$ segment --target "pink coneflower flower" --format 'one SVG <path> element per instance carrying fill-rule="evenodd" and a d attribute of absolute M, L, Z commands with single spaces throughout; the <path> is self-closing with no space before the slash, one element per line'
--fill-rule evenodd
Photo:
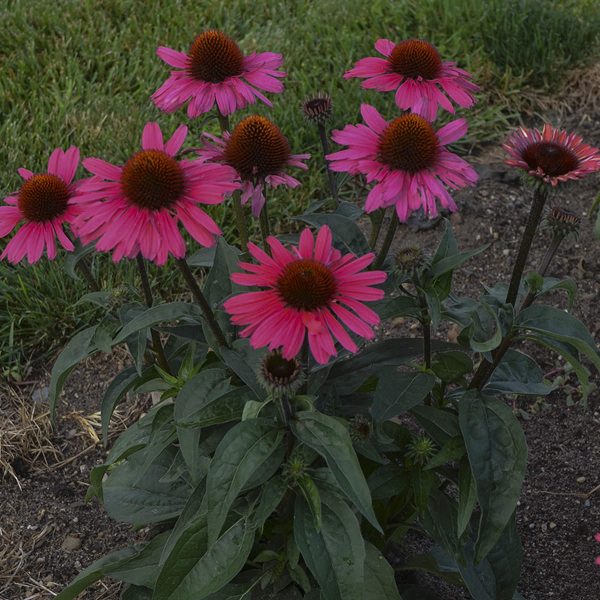
<path fill-rule="evenodd" d="M 594 537 L 595 541 L 600 543 L 600 533 L 596 533 Z M 600 566 L 600 556 L 599 556 L 597 557 L 596 557 L 594 562 L 595 562 L 596 565 Z"/>
<path fill-rule="evenodd" d="M 436 48 L 426 41 L 415 39 L 405 40 L 397 44 L 387 39 L 379 39 L 375 44 L 375 49 L 386 58 L 370 57 L 359 60 L 352 69 L 345 73 L 345 79 L 356 77 L 365 79 L 361 86 L 384 92 L 396 90 L 395 99 L 397 106 L 404 110 L 410 110 L 432 122 L 436 118 L 438 106 L 454 114 L 455 110 L 445 93 L 457 104 L 462 107 L 470 107 L 476 102 L 472 94 L 480 88 L 470 81 L 471 75 L 458 67 L 452 61 L 442 61 Z"/>
<path fill-rule="evenodd" d="M 167 112 L 172 112 L 178 109 L 188 101 L 187 114 L 191 118 L 210 111 L 216 103 L 221 114 L 228 115 L 239 109 L 256 102 L 257 98 L 270 107 L 271 103 L 259 90 L 276 93 L 283 92 L 283 84 L 277 79 L 285 77 L 285 73 L 278 70 L 282 63 L 282 55 L 269 52 L 255 53 L 245 56 L 235 42 L 221 31 L 209 30 L 196 37 L 187 54 L 167 47 L 159 47 L 156 54 L 167 64 L 181 70 L 172 71 L 170 76 L 162 86 L 153 94 L 152 99 L 158 108 Z"/>
<path fill-rule="evenodd" d="M 133 154 L 123 166 L 117 166 L 97 158 L 84 159 L 83 164 L 95 176 L 82 182 L 75 200 L 81 208 L 81 216 L 77 223 L 78 235 L 87 243 L 97 239 L 96 250 L 111 252 L 115 262 L 125 257 L 134 258 L 138 253 L 160 265 L 165 263 L 170 253 L 177 258 L 185 257 L 186 249 L 184 240 L 177 226 L 179 220 L 195 240 L 203 246 L 212 246 L 221 231 L 212 218 L 199 208 L 198 204 L 220 204 L 226 195 L 239 187 L 234 170 L 230 166 L 186 160 L 176 161 L 175 156 L 187 136 L 187 127 L 183 125 L 177 128 L 170 140 L 165 143 L 159 125 L 151 122 L 146 124 L 142 136 L 142 151 Z"/>
<path fill-rule="evenodd" d="M 575 134 L 552 128 L 550 124 L 545 124 L 542 130 L 521 128 L 514 132 L 503 146 L 510 156 L 506 162 L 510 165 L 527 171 L 530 175 L 554 186 L 561 182 L 582 178 L 590 173 L 600 170 L 600 153 L 598 149 L 584 143 L 582 138 Z"/>
<path fill-rule="evenodd" d="M 289 143 L 277 125 L 263 116 L 251 115 L 238 123 L 231 133 L 224 132 L 222 139 L 209 134 L 204 134 L 206 144 L 198 153 L 202 159 L 224 163 L 232 166 L 237 172 L 242 182 L 242 193 L 241 200 L 244 205 L 250 200 L 254 216 L 258 216 L 265 203 L 264 189 L 265 183 L 274 188 L 282 184 L 292 188 L 298 187 L 300 182 L 283 171 L 288 165 L 306 170 L 307 166 L 303 161 L 310 158 L 310 154 L 291 154 Z"/>
<path fill-rule="evenodd" d="M 7 245 L 0 258 L 7 258 L 12 263 L 17 263 L 27 256 L 27 260 L 32 264 L 38 261 L 46 248 L 48 259 L 52 260 L 57 256 L 56 237 L 66 251 L 74 251 L 74 246 L 63 230 L 64 223 L 71 224 L 77 215 L 77 209 L 72 200 L 75 190 L 73 179 L 79 163 L 80 154 L 78 148 L 72 146 L 66 152 L 59 148 L 55 149 L 49 157 L 47 172 L 42 174 L 33 174 L 30 170 L 23 168 L 18 169 L 18 173 L 25 180 L 18 191 L 3 199 L 7 206 L 0 206 L 0 238 L 5 237 L 21 222 L 21 227 Z"/>
<path fill-rule="evenodd" d="M 357 258 L 352 254 L 343 255 L 332 246 L 332 233 L 325 225 L 319 231 L 315 241 L 308 227 L 302 232 L 298 246 L 289 251 L 274 237 L 268 237 L 268 243 L 272 252 L 272 257 L 255 245 L 248 244 L 249 251 L 259 264 L 239 263 L 248 273 L 232 273 L 232 280 L 239 285 L 262 287 L 266 290 L 243 293 L 230 298 L 224 304 L 225 310 L 232 315 L 232 323 L 245 327 L 241 332 L 242 337 L 249 337 L 253 348 L 268 346 L 270 350 L 281 349 L 283 358 L 290 360 L 298 354 L 307 335 L 310 350 L 317 362 L 323 364 L 336 354 L 334 338 L 349 352 L 356 352 L 358 348 L 342 324 L 361 337 L 371 339 L 375 336 L 371 326 L 379 323 L 379 316 L 363 303 L 378 300 L 384 296 L 384 291 L 370 286 L 385 282 L 386 274 L 381 271 L 362 271 L 374 260 L 374 253 Z"/>
<path fill-rule="evenodd" d="M 348 125 L 342 130 L 333 131 L 332 137 L 335 142 L 349 148 L 328 155 L 327 159 L 331 161 L 330 168 L 334 171 L 365 174 L 368 182 L 377 182 L 368 195 L 364 210 L 369 213 L 380 208 L 395 205 L 399 220 L 405 222 L 412 211 L 422 208 L 427 216 L 437 216 L 436 198 L 447 209 L 454 211 L 457 207 L 444 185 L 452 189 L 457 189 L 474 183 L 478 177 L 473 168 L 463 159 L 447 150 L 445 146 L 465 135 L 468 126 L 465 119 L 454 120 L 436 131 L 427 120 L 417 114 L 405 114 L 387 123 L 374 107 L 363 103 L 360 110 L 366 125 Z"/>

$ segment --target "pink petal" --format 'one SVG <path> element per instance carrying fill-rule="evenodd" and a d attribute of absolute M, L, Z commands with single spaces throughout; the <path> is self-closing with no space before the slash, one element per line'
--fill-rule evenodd
<path fill-rule="evenodd" d="M 148 122 L 145 126 L 142 135 L 142 148 L 145 150 L 149 150 L 153 149 L 158 150 L 164 150 L 163 136 L 159 125 L 155 122 Z"/>
<path fill-rule="evenodd" d="M 164 151 L 171 156 L 174 156 L 180 149 L 183 144 L 188 133 L 188 127 L 184 125 L 180 125 L 175 131 L 171 137 L 164 146 Z"/>

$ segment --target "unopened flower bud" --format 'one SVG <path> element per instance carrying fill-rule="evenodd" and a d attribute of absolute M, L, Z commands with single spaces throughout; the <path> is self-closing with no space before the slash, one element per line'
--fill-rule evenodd
<path fill-rule="evenodd" d="M 411 275 L 422 266 L 424 265 L 425 261 L 424 255 L 421 249 L 415 246 L 407 246 L 399 250 L 396 256 L 396 266 L 399 273 L 405 275 Z"/>
<path fill-rule="evenodd" d="M 291 396 L 298 390 L 304 381 L 304 376 L 302 370 L 301 364 L 298 360 L 294 358 L 290 360 L 285 359 L 279 350 L 275 350 L 266 354 L 263 359 L 259 372 L 259 379 L 264 388 L 274 397 Z"/>
<path fill-rule="evenodd" d="M 553 207 L 547 215 L 544 222 L 544 227 L 550 231 L 554 237 L 565 237 L 570 236 L 578 238 L 579 236 L 580 217 L 571 211 L 560 207 Z"/>
<path fill-rule="evenodd" d="M 432 439 L 425 435 L 421 435 L 413 439 L 408 446 L 407 455 L 415 464 L 422 466 L 426 464 L 435 453 L 436 448 Z"/>
<path fill-rule="evenodd" d="M 318 124 L 323 123 L 329 120 L 332 114 L 333 104 L 331 97 L 324 93 L 320 93 L 313 97 L 308 97 L 304 102 L 302 107 L 305 118 L 310 121 Z"/>
<path fill-rule="evenodd" d="M 366 441 L 370 436 L 372 432 L 372 427 L 370 419 L 362 415 L 355 415 L 350 422 L 350 436 L 353 441 Z"/>

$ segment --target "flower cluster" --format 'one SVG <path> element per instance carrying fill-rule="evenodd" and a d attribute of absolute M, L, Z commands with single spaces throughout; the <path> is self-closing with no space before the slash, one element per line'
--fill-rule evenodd
<path fill-rule="evenodd" d="M 293 153 L 288 140 L 279 127 L 267 117 L 251 113 L 230 127 L 229 116 L 259 100 L 271 107 L 263 92 L 282 93 L 282 55 L 270 52 L 244 54 L 236 42 L 222 31 L 208 30 L 195 37 L 186 53 L 160 46 L 156 54 L 174 69 L 152 97 L 157 108 L 170 113 L 186 105 L 190 119 L 214 109 L 222 128 L 221 136 L 203 132 L 200 147 L 183 149 L 189 129 L 181 124 L 166 142 L 159 124 L 149 121 L 142 132 L 141 148 L 120 165 L 92 156 L 81 161 L 91 176 L 75 181 L 81 155 L 76 147 L 53 150 L 44 173 L 18 169 L 24 183 L 0 205 L 0 238 L 16 232 L 0 256 L 16 264 L 24 258 L 35 264 L 45 252 L 50 261 L 57 256 L 57 243 L 69 252 L 78 244 L 95 244 L 96 251 L 111 253 L 113 260 L 143 258 L 163 266 L 170 257 L 182 260 L 188 251 L 180 226 L 201 246 L 211 247 L 222 231 L 208 211 L 234 194 L 234 207 L 243 222 L 243 204 L 250 203 L 253 216 L 260 217 L 266 248 L 249 243 L 246 248 L 256 263 L 240 262 L 243 272 L 232 275 L 235 284 L 260 288 L 228 298 L 223 306 L 254 348 L 267 346 L 285 361 L 294 360 L 305 344 L 319 364 L 337 355 L 336 344 L 350 353 L 358 350 L 357 338 L 372 339 L 380 317 L 364 303 L 382 299 L 383 291 L 375 286 L 387 279 L 384 271 L 367 270 L 375 255 L 340 254 L 329 227 L 321 227 L 315 238 L 308 228 L 301 233 L 299 244 L 287 250 L 269 231 L 265 208 L 267 188 L 300 186 L 300 182 L 287 172 L 291 168 L 307 169 L 308 153 Z M 470 108 L 477 88 L 469 73 L 442 59 L 434 45 L 416 38 L 397 43 L 381 38 L 374 46 L 383 57 L 361 58 L 343 77 L 364 79 L 363 88 L 394 93 L 400 113 L 387 120 L 370 104 L 361 104 L 363 123 L 332 132 L 332 140 L 345 148 L 326 154 L 333 197 L 339 201 L 335 172 L 363 175 L 371 186 L 363 207 L 367 213 L 393 207 L 393 220 L 406 221 L 415 210 L 435 218 L 440 206 L 452 212 L 458 208 L 450 192 L 477 182 L 476 171 L 448 147 L 467 134 L 467 120 L 460 117 L 440 127 L 433 125 L 440 108 L 454 114 L 455 107 Z M 510 164 L 551 185 L 600 169 L 600 154 L 575 135 L 544 126 L 543 131 L 520 129 L 506 143 Z M 332 98 L 322 93 L 302 103 L 305 118 L 318 126 L 326 153 L 325 124 L 332 115 Z"/>

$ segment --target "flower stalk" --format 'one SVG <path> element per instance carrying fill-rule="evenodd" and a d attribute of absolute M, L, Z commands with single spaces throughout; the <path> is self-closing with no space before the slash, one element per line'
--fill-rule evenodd
<path fill-rule="evenodd" d="M 330 148 L 327 134 L 324 123 L 319 122 L 317 126 L 321 143 L 323 150 L 323 158 L 328 178 L 330 192 L 337 205 L 340 202 L 337 181 L 335 174 L 329 167 L 329 164 L 326 157 L 330 152 Z"/>
<path fill-rule="evenodd" d="M 395 210 L 392 210 L 391 218 L 386 235 L 385 239 L 373 265 L 372 269 L 377 269 L 381 267 L 385 261 L 394 238 L 395 233 L 398 225 L 398 219 Z"/>
<path fill-rule="evenodd" d="M 164 371 L 170 375 L 172 374 L 162 343 L 159 332 L 152 328 L 150 330 L 152 341 L 152 348 L 156 356 L 158 364 Z M 141 254 L 136 255 L 136 261 L 140 275 L 141 283 L 147 307 L 151 308 L 154 302 L 151 288 L 144 260 Z"/>
<path fill-rule="evenodd" d="M 546 186 L 538 185 L 535 190 L 533 200 L 525 230 L 523 234 L 512 274 L 506 299 L 506 303 L 515 305 L 518 295 L 522 275 L 525 268 L 530 249 L 541 218 L 548 195 L 548 191 Z"/>
<path fill-rule="evenodd" d="M 209 326 L 216 339 L 219 346 L 224 347 L 230 347 L 221 328 L 206 298 L 202 292 L 197 282 L 195 277 L 184 258 L 176 259 L 177 264 L 193 295 L 196 302 L 200 307 Z"/>

